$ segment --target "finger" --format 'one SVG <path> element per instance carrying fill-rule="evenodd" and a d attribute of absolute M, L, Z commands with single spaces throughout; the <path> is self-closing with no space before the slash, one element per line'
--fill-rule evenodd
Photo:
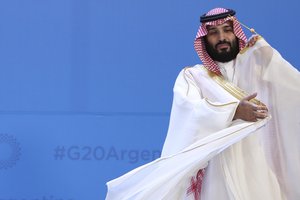
<path fill-rule="evenodd" d="M 260 109 L 259 108 L 257 105 L 253 104 L 252 106 L 252 110 L 256 111 Z"/>
<path fill-rule="evenodd" d="M 254 36 L 250 39 L 249 43 L 248 43 L 250 47 L 254 46 L 257 41 L 259 38 L 259 37 L 260 36 L 256 35 Z"/>
<path fill-rule="evenodd" d="M 263 119 L 267 117 L 269 115 L 265 112 L 254 111 L 256 112 L 254 112 L 256 117 L 256 118 Z"/>
<path fill-rule="evenodd" d="M 250 42 L 250 46 L 253 46 L 255 44 L 256 40 L 256 38 L 254 37 L 252 38 L 251 38 Z"/>
<path fill-rule="evenodd" d="M 247 46 L 251 47 L 252 46 L 251 42 L 252 44 L 252 38 L 249 42 L 248 40 Z"/>
<path fill-rule="evenodd" d="M 269 109 L 267 107 L 262 105 L 258 105 L 257 108 L 257 110 L 263 110 L 267 111 Z"/>
<path fill-rule="evenodd" d="M 254 35 L 252 38 L 253 41 L 257 41 L 259 37 L 259 35 Z"/>
<path fill-rule="evenodd" d="M 258 109 L 262 110 L 267 110 L 268 112 L 268 108 L 264 103 L 260 102 L 258 106 L 263 106 Z"/>
<path fill-rule="evenodd" d="M 264 113 L 268 113 L 268 111 L 266 110 L 257 110 L 257 112 Z"/>
<path fill-rule="evenodd" d="M 254 93 L 250 95 L 242 99 L 248 101 L 249 101 L 257 96 L 257 93 Z"/>
<path fill-rule="evenodd" d="M 266 106 L 264 103 L 260 102 L 259 101 L 259 105 L 264 106 Z"/>
<path fill-rule="evenodd" d="M 250 47 L 254 46 L 254 45 L 256 41 L 256 39 L 254 38 L 250 40 L 250 45 L 249 43 Z"/>
<path fill-rule="evenodd" d="M 256 34 L 252 39 L 253 42 L 256 42 L 258 38 L 258 36 Z"/>

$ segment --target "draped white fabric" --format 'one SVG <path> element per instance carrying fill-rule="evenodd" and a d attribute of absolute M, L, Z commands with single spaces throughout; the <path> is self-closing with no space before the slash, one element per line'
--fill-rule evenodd
<path fill-rule="evenodd" d="M 197 171 L 202 168 L 206 168 L 201 195 L 201 200 L 229 200 L 233 199 L 240 200 L 269 200 L 284 199 L 293 200 L 300 199 L 300 193 L 296 190 L 297 182 L 300 178 L 300 96 L 300 73 L 283 59 L 276 50 L 272 49 L 262 38 L 252 47 L 242 54 L 239 54 L 234 63 L 233 83 L 249 93 L 258 91 L 258 98 L 267 105 L 272 116 L 256 122 L 247 122 L 240 120 L 231 121 L 239 101 L 216 83 L 202 66 L 198 65 L 182 71 L 177 78 L 174 88 L 174 97 L 168 134 L 164 146 L 161 158 L 140 167 L 122 176 L 107 183 L 108 189 L 106 200 L 117 199 L 144 200 L 163 199 L 167 200 L 186 199 L 193 199 L 193 195 L 187 195 L 187 189 L 190 184 L 191 177 L 196 175 Z"/>
<path fill-rule="evenodd" d="M 269 164 L 274 171 L 278 179 L 283 194 L 285 199 L 292 200 L 300 199 L 300 192 L 297 184 L 300 179 L 300 86 L 300 73 L 281 57 L 281 55 L 264 40 L 260 40 L 253 49 L 251 48 L 237 60 L 237 75 L 239 77 L 238 86 L 249 92 L 258 91 L 260 94 L 260 99 L 268 105 L 270 113 L 273 117 L 269 124 L 259 131 L 260 140 L 263 145 L 265 154 Z M 250 71 L 248 67 L 252 68 Z"/>

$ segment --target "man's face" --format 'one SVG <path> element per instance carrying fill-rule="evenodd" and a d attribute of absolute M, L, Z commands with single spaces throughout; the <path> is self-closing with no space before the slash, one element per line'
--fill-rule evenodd
<path fill-rule="evenodd" d="M 236 36 L 234 35 L 233 31 L 232 22 L 228 21 L 220 25 L 214 26 L 207 26 L 208 34 L 204 37 L 207 52 L 213 60 L 221 62 L 227 62 L 232 60 L 235 59 L 239 51 L 238 40 Z"/>

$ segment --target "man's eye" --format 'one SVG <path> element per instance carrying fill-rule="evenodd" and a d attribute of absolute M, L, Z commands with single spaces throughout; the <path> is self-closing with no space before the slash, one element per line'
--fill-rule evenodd
<path fill-rule="evenodd" d="M 232 32 L 234 31 L 230 28 L 226 29 L 225 28 L 225 32 Z"/>
<path fill-rule="evenodd" d="M 207 33 L 210 35 L 218 34 L 217 33 L 217 31 L 215 30 L 211 30 Z"/>

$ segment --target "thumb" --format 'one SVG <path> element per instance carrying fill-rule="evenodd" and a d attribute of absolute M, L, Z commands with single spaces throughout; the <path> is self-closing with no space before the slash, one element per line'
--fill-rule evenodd
<path fill-rule="evenodd" d="M 245 97 L 245 98 L 242 99 L 248 101 L 249 101 L 257 96 L 257 93 L 254 93 L 250 95 Z"/>

